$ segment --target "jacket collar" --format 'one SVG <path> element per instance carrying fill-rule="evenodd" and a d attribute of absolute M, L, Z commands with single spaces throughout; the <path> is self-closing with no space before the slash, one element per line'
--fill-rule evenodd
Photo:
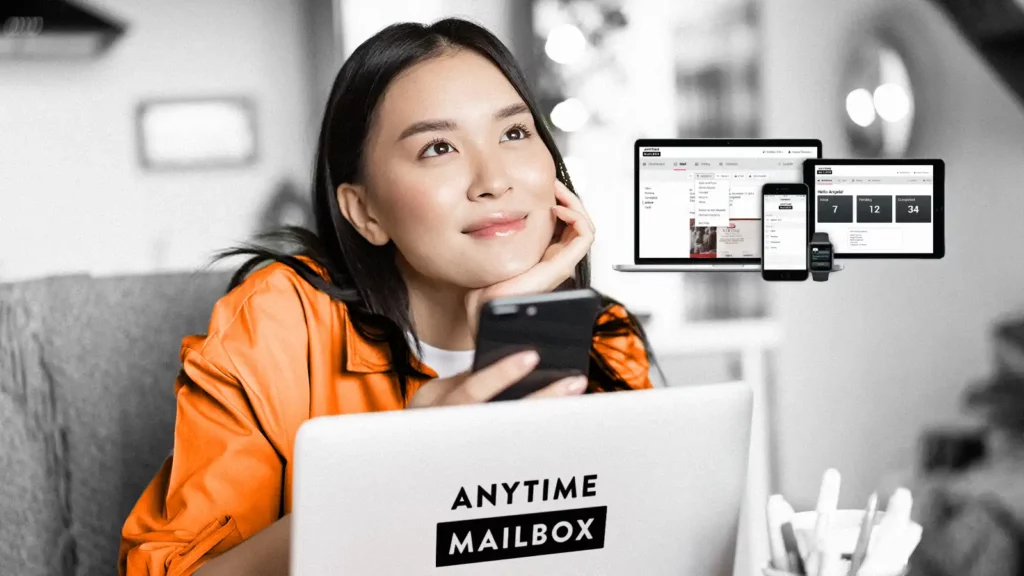
<path fill-rule="evenodd" d="M 344 340 L 344 362 L 346 371 L 358 373 L 384 373 L 392 371 L 392 360 L 389 346 L 384 342 L 379 342 L 368 339 L 359 333 L 346 309 L 342 314 L 343 318 Z M 436 372 L 417 358 L 414 353 L 412 360 L 412 368 L 432 378 L 437 378 Z"/>
<path fill-rule="evenodd" d="M 392 366 L 390 350 L 386 343 L 373 341 L 364 337 L 356 328 L 346 307 L 341 304 L 341 312 L 344 335 L 344 363 L 346 371 L 357 373 L 386 373 L 392 371 Z M 412 367 L 431 378 L 437 378 L 436 372 L 428 366 L 419 361 L 414 355 L 412 359 Z M 326 272 L 313 260 L 306 256 L 299 256 L 299 259 L 317 271 L 325 280 L 329 280 Z"/>
<path fill-rule="evenodd" d="M 345 357 L 345 369 L 350 372 L 365 373 L 378 373 L 391 371 L 391 353 L 386 343 L 371 341 L 359 333 L 346 309 L 343 313 Z"/>

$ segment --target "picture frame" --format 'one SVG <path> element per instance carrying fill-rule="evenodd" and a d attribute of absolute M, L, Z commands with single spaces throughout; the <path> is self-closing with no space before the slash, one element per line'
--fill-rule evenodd
<path fill-rule="evenodd" d="M 255 104 L 248 98 L 239 96 L 150 99 L 140 102 L 136 110 L 137 151 L 140 165 L 145 171 L 181 171 L 239 168 L 254 165 L 258 159 L 258 135 Z"/>

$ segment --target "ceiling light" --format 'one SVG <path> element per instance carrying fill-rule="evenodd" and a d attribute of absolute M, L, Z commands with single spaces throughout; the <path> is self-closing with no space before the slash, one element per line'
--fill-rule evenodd
<path fill-rule="evenodd" d="M 876 117 L 876 113 L 874 104 L 871 93 L 865 89 L 862 88 L 851 91 L 847 96 L 846 101 L 846 110 L 851 120 L 858 125 L 864 127 L 870 126 L 874 121 Z"/>
<path fill-rule="evenodd" d="M 901 86 L 892 83 L 888 83 L 877 87 L 874 93 L 873 100 L 873 105 L 880 117 L 889 122 L 898 122 L 906 118 L 909 111 L 910 105 L 909 97 L 906 92 Z"/>
<path fill-rule="evenodd" d="M 589 118 L 589 113 L 585 105 L 578 98 L 570 98 L 558 104 L 552 109 L 550 117 L 553 124 L 561 130 L 567 132 L 571 132 L 579 129 L 586 123 Z"/>
<path fill-rule="evenodd" d="M 549 34 L 545 46 L 545 52 L 553 61 L 563 64 L 570 64 L 581 57 L 586 47 L 586 41 L 580 29 L 573 25 L 566 24 L 555 27 Z"/>

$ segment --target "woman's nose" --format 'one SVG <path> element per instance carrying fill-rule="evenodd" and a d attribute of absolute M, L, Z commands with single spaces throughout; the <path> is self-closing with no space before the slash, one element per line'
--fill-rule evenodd
<path fill-rule="evenodd" d="M 491 159 L 482 159 L 479 164 L 476 171 L 476 176 L 468 191 L 468 198 L 473 201 L 500 198 L 510 191 L 512 187 L 511 181 L 504 166 L 498 161 Z"/>

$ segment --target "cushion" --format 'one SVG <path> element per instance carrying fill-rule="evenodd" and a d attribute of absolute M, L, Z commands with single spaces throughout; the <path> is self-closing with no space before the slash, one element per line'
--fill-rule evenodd
<path fill-rule="evenodd" d="M 21 284 L 0 286 L 0 520 L 0 565 L 7 573 L 28 575 L 73 574 L 75 563 L 75 548 L 71 530 L 66 433 L 56 401 L 54 382 L 43 359 L 42 336 L 42 318 L 35 312 L 34 297 L 44 284 L 31 282 Z"/>
<path fill-rule="evenodd" d="M 15 356 L 19 366 L 4 388 L 12 391 L 0 396 L 0 410 L 16 413 L 11 432 L 4 417 L 2 443 L 16 448 L 12 454 L 24 461 L 14 486 L 26 499 L 18 514 L 36 517 L 37 526 L 25 526 L 35 535 L 21 538 L 33 543 L 22 552 L 0 549 L 0 566 L 5 566 L 9 554 L 28 568 L 11 573 L 106 575 L 116 570 L 120 531 L 128 512 L 172 449 L 175 411 L 173 388 L 178 369 L 181 339 L 188 334 L 205 332 L 214 303 L 226 290 L 230 274 L 208 272 L 99 278 L 61 277 L 12 285 L 4 289 L 17 296 L 17 313 L 8 313 L 22 324 L 9 322 L 17 340 Z"/>

